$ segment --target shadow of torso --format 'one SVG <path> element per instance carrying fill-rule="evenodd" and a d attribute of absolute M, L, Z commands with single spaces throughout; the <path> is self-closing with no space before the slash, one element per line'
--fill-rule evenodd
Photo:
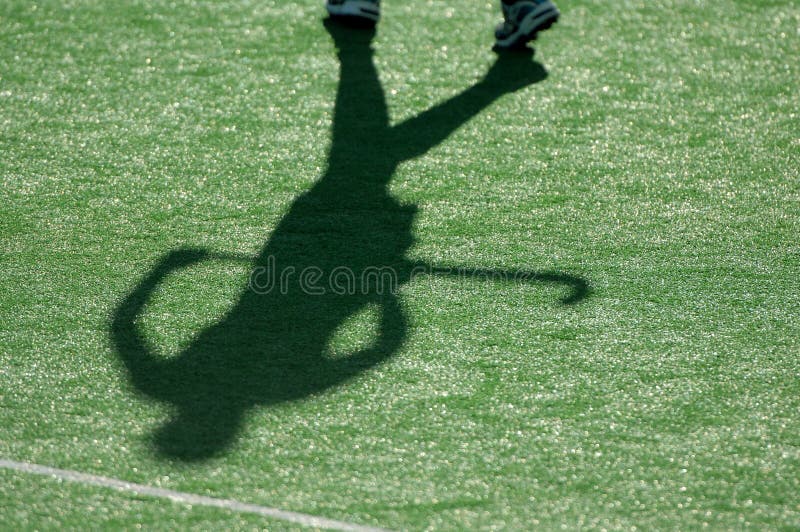
<path fill-rule="evenodd" d="M 234 307 L 217 323 L 201 332 L 187 349 L 174 359 L 165 370 L 179 380 L 181 376 L 192 375 L 192 390 L 178 389 L 164 399 L 197 416 L 213 402 L 217 408 L 227 405 L 234 411 L 246 410 L 255 403 L 265 404 L 298 399 L 323 391 L 349 378 L 391 354 L 388 343 L 396 349 L 405 333 L 405 319 L 380 323 L 379 336 L 365 352 L 342 358 L 327 357 L 329 341 L 342 322 L 370 304 L 387 305 L 399 310 L 396 290 L 408 280 L 410 269 L 404 257 L 413 240 L 411 229 L 416 208 L 402 205 L 383 190 L 367 186 L 360 188 L 358 202 L 344 194 L 331 194 L 319 185 L 296 200 L 275 230 L 256 261 L 262 284 L 244 291 Z M 195 394 L 209 395 L 209 404 Z"/>

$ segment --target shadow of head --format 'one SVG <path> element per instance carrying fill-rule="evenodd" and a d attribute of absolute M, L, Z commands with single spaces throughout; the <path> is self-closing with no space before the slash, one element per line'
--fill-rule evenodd
<path fill-rule="evenodd" d="M 160 455 L 188 462 L 201 461 L 213 458 L 223 453 L 233 442 L 241 427 L 243 409 L 229 409 L 211 408 L 205 411 L 200 410 L 191 411 L 181 410 L 172 417 L 153 434 L 153 442 L 156 452 Z"/>

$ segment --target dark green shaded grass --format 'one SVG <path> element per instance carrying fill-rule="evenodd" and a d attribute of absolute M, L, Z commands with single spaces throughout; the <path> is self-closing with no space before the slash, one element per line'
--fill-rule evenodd
<path fill-rule="evenodd" d="M 91 2 L 7 3 L 0 12 L 1 292 L 0 309 L 0 456 L 393 528 L 642 527 L 797 527 L 799 522 L 798 276 L 800 272 L 797 95 L 800 12 L 791 2 L 723 2 L 712 5 L 673 1 L 650 3 L 564 2 L 561 23 L 542 37 L 536 57 L 549 71 L 549 79 L 496 102 L 423 157 L 402 164 L 390 187 L 401 201 L 419 204 L 411 259 L 469 266 L 563 271 L 587 279 L 594 291 L 580 305 L 562 306 L 563 288 L 543 285 L 505 286 L 439 277 L 405 285 L 401 296 L 410 321 L 408 342 L 387 363 L 317 397 L 248 412 L 241 434 L 222 455 L 198 464 L 164 458 L 153 446 L 153 433 L 173 412 L 137 393 L 109 339 L 109 321 L 118 303 L 164 254 L 183 245 L 254 256 L 295 199 L 324 173 L 338 65 L 318 4 L 133 2 L 113 9 Z M 489 50 L 493 7 L 388 2 L 375 44 L 375 59 L 395 124 L 476 83 L 495 59 Z M 75 523 L 90 505 L 101 524 L 242 527 L 275 525 L 209 510 L 193 509 L 3 473 L 3 522 L 36 528 Z M 247 264 L 210 261 L 168 279 L 151 302 L 140 326 L 162 357 L 174 356 L 234 304 L 247 280 Z M 369 308 L 343 325 L 330 343 L 334 355 L 368 343 L 377 317 Z"/>

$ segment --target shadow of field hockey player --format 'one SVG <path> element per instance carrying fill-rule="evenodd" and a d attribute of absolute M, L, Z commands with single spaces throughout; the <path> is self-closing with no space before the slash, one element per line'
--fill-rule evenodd
<path fill-rule="evenodd" d="M 407 260 L 406 253 L 414 241 L 412 228 L 417 206 L 400 203 L 387 189 L 398 164 L 425 153 L 499 97 L 545 79 L 545 69 L 524 53 L 500 54 L 483 79 L 456 96 L 398 125 L 390 126 L 384 94 L 372 59 L 373 28 L 354 29 L 328 20 L 324 24 L 335 43 L 340 63 L 340 81 L 336 96 L 327 169 L 312 188 L 297 198 L 269 237 L 259 255 L 252 260 L 253 270 L 301 273 L 310 269 L 326 280 L 335 269 L 350 271 L 357 280 L 376 268 L 394 272 L 391 288 L 374 282 L 343 293 L 327 288 L 311 291 L 296 281 L 281 287 L 248 287 L 220 320 L 197 334 L 188 347 L 171 359 L 156 356 L 136 323 L 154 292 L 166 277 L 206 259 L 243 259 L 199 249 L 179 249 L 166 254 L 120 303 L 112 317 L 111 336 L 133 386 L 146 396 L 173 406 L 176 414 L 154 433 L 154 441 L 158 454 L 185 460 L 200 460 L 223 453 L 235 439 L 250 408 L 304 399 L 335 387 L 387 360 L 400 350 L 408 334 L 408 321 L 397 289 L 422 271 L 432 275 L 465 275 L 461 270 Z M 380 315 L 378 331 L 372 345 L 343 357 L 329 358 L 326 348 L 339 325 L 368 305 L 376 305 Z M 554 272 L 483 270 L 468 275 L 567 285 L 566 305 L 577 302 L 587 294 L 587 285 L 581 278 Z"/>

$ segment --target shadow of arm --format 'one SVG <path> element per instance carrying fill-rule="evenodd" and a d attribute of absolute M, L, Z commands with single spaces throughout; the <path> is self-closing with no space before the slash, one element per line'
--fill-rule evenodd
<path fill-rule="evenodd" d="M 139 331 L 136 322 L 154 291 L 167 275 L 175 270 L 186 267 L 205 259 L 208 255 L 204 250 L 183 249 L 170 252 L 162 258 L 150 273 L 138 283 L 136 287 L 120 302 L 113 314 L 110 329 L 112 342 L 129 373 L 130 377 L 136 388 L 148 394 L 156 395 L 156 390 L 163 388 L 156 385 L 156 380 L 162 373 L 164 363 L 152 352 L 145 338 Z"/>

